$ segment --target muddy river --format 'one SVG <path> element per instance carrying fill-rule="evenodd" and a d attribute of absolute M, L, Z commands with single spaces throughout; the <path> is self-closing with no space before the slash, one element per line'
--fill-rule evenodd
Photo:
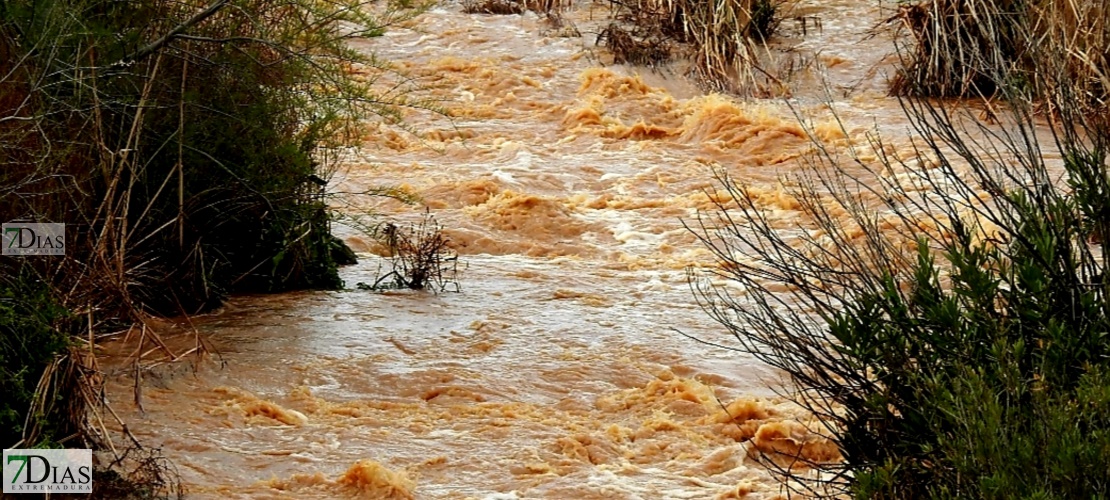
<path fill-rule="evenodd" d="M 372 240 L 347 227 L 335 229 L 362 258 L 341 273 L 350 290 L 236 297 L 219 311 L 191 319 L 216 352 L 194 372 L 190 362 L 164 365 L 144 374 L 140 411 L 127 373 L 112 378 L 109 396 L 134 435 L 173 460 L 191 498 L 323 498 L 628 499 L 775 498 L 786 494 L 753 454 L 802 447 L 807 456 L 828 457 L 836 451 L 805 429 L 806 415 L 773 392 L 782 375 L 743 354 L 694 342 L 675 331 L 727 344 L 729 339 L 697 306 L 687 284 L 686 267 L 714 264 L 680 222 L 713 205 L 712 164 L 749 183 L 776 224 L 795 225 L 799 207 L 777 181 L 810 145 L 794 111 L 811 116 L 818 135 L 834 142 L 845 137 L 821 102 L 827 90 L 852 130 L 880 129 L 905 134 L 897 103 L 884 96 L 891 41 L 868 31 L 883 18 L 876 2 L 810 0 L 797 5 L 782 26 L 797 66 L 793 98 L 742 99 L 703 92 L 676 70 L 659 72 L 617 65 L 593 43 L 606 15 L 605 7 L 580 0 L 567 16 L 582 36 L 554 28 L 535 16 L 469 15 L 450 2 L 357 47 L 380 55 L 417 80 L 451 118 L 412 112 L 408 124 L 421 135 L 368 125 L 363 149 L 346 161 L 330 187 L 337 192 L 353 193 L 389 185 L 420 199 L 414 206 L 376 197 L 347 195 L 335 199 L 336 207 L 354 219 L 373 213 L 404 226 L 432 213 L 458 252 L 461 292 L 364 291 L 354 285 L 373 282 L 387 266 Z M 186 321 L 161 323 L 164 337 L 188 344 Z M 103 360 L 119 367 L 127 349 Z M 796 17 L 809 19 L 804 37 Z"/>

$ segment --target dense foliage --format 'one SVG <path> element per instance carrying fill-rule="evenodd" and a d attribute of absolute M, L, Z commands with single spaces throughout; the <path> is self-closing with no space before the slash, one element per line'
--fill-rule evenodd
<path fill-rule="evenodd" d="M 416 2 L 389 4 L 351 0 L 76 0 L 15 0 L 0 2 L 0 221 L 29 220 L 67 224 L 65 257 L 0 257 L 0 371 L 6 394 L 0 416 L 5 446 L 20 436 L 29 398 L 76 397 L 73 381 L 59 380 L 65 374 L 80 378 L 80 369 L 47 370 L 67 354 L 64 332 L 80 330 L 83 340 L 149 313 L 174 315 L 214 308 L 231 292 L 339 287 L 336 265 L 350 259 L 341 242 L 331 236 L 325 189 L 342 147 L 357 144 L 367 118 L 398 122 L 403 109 L 423 106 L 410 98 L 407 80 L 391 73 L 387 64 L 351 47 L 350 40 L 381 35 L 390 23 L 404 20 Z M 67 326 L 63 309 L 81 321 Z M 41 385 L 42 373 L 55 373 Z"/>
<path fill-rule="evenodd" d="M 1090 113 L 1086 81 L 1071 79 L 1069 39 L 1025 33 L 1043 86 L 1010 85 L 1027 70 L 1003 65 L 983 71 L 999 92 L 998 114 L 985 121 L 969 104 L 904 97 L 901 101 L 914 130 L 909 145 L 892 144 L 872 134 L 868 143 L 826 145 L 817 142 L 807 170 L 789 183 L 800 208 L 798 224 L 787 227 L 770 219 L 751 189 L 720 173 L 730 197 L 722 197 L 716 212 L 703 215 L 693 230 L 720 261 L 710 276 L 729 281 L 696 280 L 700 303 L 739 341 L 739 348 L 785 371 L 793 382 L 792 397 L 822 419 L 825 434 L 839 445 L 844 462 L 815 464 L 800 457 L 791 467 L 779 467 L 788 485 L 818 495 L 872 498 L 1099 498 L 1110 495 L 1110 318 L 1110 286 L 1104 242 L 1110 230 L 1110 173 L 1107 169 L 1110 123 L 1105 111 Z"/>
<path fill-rule="evenodd" d="M 65 311 L 53 302 L 48 289 L 28 275 L 18 275 L 6 280 L 0 280 L 0 387 L 3 387 L 4 396 L 0 401 L 0 443 L 9 446 L 21 441 L 27 422 L 27 410 L 31 407 L 40 378 L 45 368 L 53 362 L 56 354 L 65 350 L 68 344 L 68 337 L 56 328 L 65 318 Z M 43 439 L 60 439 L 66 429 L 45 428 Z M 64 419 L 52 418 L 58 415 L 31 415 L 32 419 L 51 420 L 65 426 Z"/>

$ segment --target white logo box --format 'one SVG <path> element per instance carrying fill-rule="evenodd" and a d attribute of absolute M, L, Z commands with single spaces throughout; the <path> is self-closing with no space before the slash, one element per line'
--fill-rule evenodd
<path fill-rule="evenodd" d="M 65 225 L 60 223 L 9 222 L 0 225 L 0 254 L 11 256 L 51 255 L 65 255 Z"/>
<path fill-rule="evenodd" d="M 92 453 L 90 449 L 4 449 L 2 456 L 2 466 L 3 494 L 36 493 L 75 493 L 79 494 L 92 492 Z"/>

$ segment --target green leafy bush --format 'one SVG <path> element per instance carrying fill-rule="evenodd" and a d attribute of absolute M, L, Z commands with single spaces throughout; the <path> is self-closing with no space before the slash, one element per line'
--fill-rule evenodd
<path fill-rule="evenodd" d="M 66 316 L 66 311 L 55 303 L 48 288 L 28 274 L 22 274 L 0 279 L 0 387 L 3 387 L 4 397 L 0 399 L 0 443 L 7 449 L 22 439 L 28 412 L 42 374 L 56 356 L 65 352 L 68 345 L 68 336 L 57 329 Z M 49 417 L 42 414 L 39 418 Z"/>
<path fill-rule="evenodd" d="M 95 393 L 93 369 L 71 355 L 66 363 L 49 364 L 66 346 L 64 309 L 80 318 L 82 338 L 131 322 L 147 313 L 174 315 L 214 308 L 230 293 L 341 287 L 336 266 L 352 259 L 348 249 L 331 235 L 326 188 L 344 148 L 359 144 L 367 119 L 399 124 L 404 110 L 431 108 L 412 96 L 409 80 L 392 72 L 388 64 L 351 47 L 350 41 L 382 34 L 390 24 L 408 19 L 426 4 L 351 0 L 13 0 L 0 2 L 0 220 L 26 219 L 67 224 L 65 257 L 0 257 L 0 377 L 5 393 L 0 416 L 4 439 L 31 434 L 37 440 L 52 439 L 50 429 L 74 430 L 82 408 L 49 403 Z M 57 370 L 58 378 L 47 387 L 35 387 L 45 370 Z"/>
<path fill-rule="evenodd" d="M 403 107 L 421 108 L 404 83 L 375 86 L 380 80 L 393 78 L 386 64 L 348 46 L 350 39 L 380 35 L 388 24 L 404 18 L 397 9 L 355 0 L 219 1 L 207 2 L 82 0 L 77 2 L 13 0 L 0 7 L 0 71 L 0 159 L 0 218 L 28 217 L 70 224 L 71 251 L 55 284 L 78 292 L 68 300 L 125 317 L 136 308 L 166 314 L 193 312 L 218 305 L 228 292 L 338 287 L 338 280 L 323 186 L 336 166 L 334 149 L 359 141 L 364 120 L 377 117 L 396 122 Z"/>
<path fill-rule="evenodd" d="M 910 145 L 899 148 L 872 135 L 870 144 L 831 147 L 817 143 L 807 169 L 789 182 L 800 207 L 799 220 L 788 228 L 770 219 L 751 189 L 719 174 L 732 199 L 721 198 L 716 212 L 703 215 L 692 228 L 720 262 L 707 279 L 694 279 L 702 306 L 738 340 L 738 348 L 786 372 L 793 384 L 791 396 L 822 420 L 825 434 L 839 445 L 844 461 L 820 464 L 801 457 L 789 467 L 776 466 L 788 485 L 818 496 L 869 498 L 1103 498 L 1110 495 L 1110 323 L 1110 287 L 1104 246 L 1110 215 L 1110 122 L 1104 114 L 1089 114 L 1080 94 L 1086 82 L 1067 83 L 1066 42 L 1048 37 L 1032 43 L 1041 77 L 1057 84 L 1046 90 L 1000 86 L 1006 113 L 1000 126 L 983 121 L 965 104 L 905 98 L 901 101 L 915 132 Z M 1048 103 L 1055 115 L 1044 130 L 1033 111 Z M 1007 82 L 1014 74 L 1002 69 L 989 75 L 996 82 Z"/>

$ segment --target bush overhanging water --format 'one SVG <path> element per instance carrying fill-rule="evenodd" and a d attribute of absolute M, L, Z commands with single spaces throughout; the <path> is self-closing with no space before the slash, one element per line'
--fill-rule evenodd
<path fill-rule="evenodd" d="M 795 389 L 792 397 L 823 420 L 825 434 L 839 445 L 845 461 L 819 464 L 800 457 L 788 466 L 767 463 L 784 475 L 785 485 L 819 496 L 870 498 L 1102 498 L 1110 492 L 1110 287 L 1104 243 L 1110 221 L 1110 176 L 1107 171 L 1110 125 L 1104 110 L 1091 113 L 1089 80 L 1074 78 L 1072 36 L 1015 25 L 1028 66 L 989 64 L 975 70 L 979 88 L 999 93 L 999 125 L 981 121 L 966 104 L 905 97 L 900 101 L 914 129 L 911 152 L 899 154 L 874 134 L 870 144 L 829 147 L 818 142 L 806 170 L 793 181 L 802 216 L 797 227 L 778 227 L 744 186 L 720 171 L 720 179 L 731 195 L 690 227 L 720 263 L 709 275 L 733 282 L 735 287 L 717 286 L 700 274 L 691 275 L 702 306 L 738 340 L 741 350 L 787 372 Z M 907 95 L 932 95 L 938 82 L 909 79 Z M 981 60 L 1006 60 L 1011 54 L 995 44 Z M 1042 84 L 1013 85 L 1030 74 L 1029 67 Z M 1045 144 L 1045 122 L 1035 113 L 1051 109 Z"/>
<path fill-rule="evenodd" d="M 350 40 L 381 35 L 386 27 L 413 14 L 413 2 L 383 3 L 353 0 L 61 1 L 12 0 L 0 3 L 0 221 L 19 219 L 67 224 L 65 257 L 0 258 L 0 374 L 7 396 L 0 404 L 3 444 L 28 446 L 76 438 L 66 445 L 95 445 L 98 437 L 85 426 L 83 412 L 53 404 L 61 400 L 81 400 L 81 386 L 96 380 L 88 357 L 68 355 L 72 338 L 95 342 L 95 334 L 129 323 L 149 313 L 176 315 L 215 307 L 231 292 L 339 287 L 336 266 L 348 257 L 330 231 L 324 187 L 336 167 L 339 147 L 358 143 L 367 118 L 399 123 L 402 108 L 429 108 L 414 98 L 405 78 L 392 74 L 387 64 L 349 46 Z"/>

